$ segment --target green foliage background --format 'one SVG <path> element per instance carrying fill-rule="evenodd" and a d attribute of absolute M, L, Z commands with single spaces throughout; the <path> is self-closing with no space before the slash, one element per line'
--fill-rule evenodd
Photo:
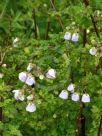
<path fill-rule="evenodd" d="M 54 11 L 50 6 L 50 2 L 46 0 L 11 0 L 1 0 L 0 3 L 0 52 L 6 53 L 3 63 L 7 64 L 7 67 L 0 66 L 0 73 L 4 73 L 4 77 L 0 81 L 0 96 L 3 97 L 3 102 L 0 102 L 0 105 L 3 109 L 3 122 L 0 123 L 0 129 L 3 130 L 3 135 L 6 136 L 71 136 L 75 135 L 76 124 L 76 120 L 80 107 L 80 102 L 75 103 L 69 99 L 65 101 L 58 97 L 59 93 L 71 83 L 73 78 L 74 82 L 76 86 L 76 92 L 84 93 L 82 92 L 85 91 L 90 95 L 91 99 L 91 103 L 85 104 L 84 113 L 86 120 L 86 130 L 87 136 L 97 136 L 98 125 L 99 125 L 100 114 L 99 114 L 102 108 L 102 69 L 96 67 L 99 65 L 99 61 L 102 56 L 102 52 L 98 55 L 96 57 L 89 54 L 89 49 L 94 46 L 97 46 L 98 42 L 102 41 L 102 0 L 91 0 L 90 5 L 86 8 L 81 0 L 63 0 L 55 1 L 55 5 L 58 11 Z M 45 75 L 47 68 L 52 68 L 56 69 L 57 73 L 57 78 L 54 80 L 41 80 L 37 79 L 37 83 L 35 91 L 36 95 L 36 99 L 37 111 L 31 114 L 26 112 L 25 108 L 27 104 L 26 102 L 16 102 L 13 97 L 12 90 L 22 88 L 23 84 L 18 80 L 18 74 L 23 71 L 26 71 L 27 64 L 31 61 L 36 64 L 42 69 Z M 77 43 L 69 42 L 63 40 L 63 36 L 67 30 L 71 32 L 79 31 L 80 39 Z M 94 15 L 98 21 L 97 25 L 99 29 L 100 33 L 100 40 L 96 35 L 91 21 L 90 14 Z M 83 48 L 82 42 L 82 33 L 78 30 L 81 28 L 85 28 L 90 31 L 87 35 L 88 40 L 87 41 L 86 48 Z M 36 12 L 38 40 L 34 38 L 34 31 L 33 8 Z M 45 31 L 47 18 L 51 23 L 49 33 L 49 39 L 44 41 L 45 35 Z M 12 44 L 14 37 L 19 37 L 20 41 L 17 48 L 13 48 Z M 59 15 L 63 21 L 64 27 L 63 33 L 58 22 L 56 15 Z M 98 16 L 97 11 L 101 11 Z M 73 26 L 73 21 L 75 23 Z"/>

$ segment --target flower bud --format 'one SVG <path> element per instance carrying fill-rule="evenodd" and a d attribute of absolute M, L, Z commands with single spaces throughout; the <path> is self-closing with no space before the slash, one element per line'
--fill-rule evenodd
<path fill-rule="evenodd" d="M 0 78 L 2 79 L 4 75 L 5 74 L 0 73 Z"/>
<path fill-rule="evenodd" d="M 27 95 L 27 100 L 32 101 L 34 97 L 32 94 L 28 96 Z"/>
<path fill-rule="evenodd" d="M 27 71 L 30 72 L 33 68 L 33 64 L 31 63 L 29 63 L 27 67 Z"/>

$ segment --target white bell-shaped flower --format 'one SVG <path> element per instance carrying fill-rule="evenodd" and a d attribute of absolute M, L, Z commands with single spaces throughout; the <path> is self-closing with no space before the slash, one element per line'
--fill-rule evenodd
<path fill-rule="evenodd" d="M 30 75 L 29 74 L 25 82 L 27 85 L 32 86 L 34 83 L 35 85 L 35 78 Z"/>
<path fill-rule="evenodd" d="M 76 102 L 79 101 L 80 98 L 78 93 L 73 93 L 71 97 L 72 100 Z"/>
<path fill-rule="evenodd" d="M 83 94 L 82 98 L 82 102 L 85 103 L 89 103 L 90 102 L 90 98 L 89 94 Z"/>
<path fill-rule="evenodd" d="M 31 112 L 35 112 L 36 110 L 36 105 L 34 103 L 30 102 L 30 104 L 29 102 L 26 108 L 26 111 Z"/>
<path fill-rule="evenodd" d="M 27 71 L 30 72 L 33 68 L 33 64 L 31 63 L 29 63 L 27 67 Z"/>
<path fill-rule="evenodd" d="M 71 33 L 70 32 L 66 32 L 64 36 L 65 41 L 66 40 L 70 40 L 71 38 Z"/>
<path fill-rule="evenodd" d="M 17 36 L 13 41 L 13 47 L 16 47 L 14 48 L 18 47 L 19 38 Z"/>
<path fill-rule="evenodd" d="M 78 33 L 74 33 L 72 36 L 71 40 L 74 42 L 77 42 L 79 39 L 79 34 Z"/>
<path fill-rule="evenodd" d="M 13 41 L 14 44 L 18 42 L 19 42 L 19 38 L 17 36 Z"/>
<path fill-rule="evenodd" d="M 0 73 L 0 78 L 2 79 L 4 75 L 3 73 Z"/>
<path fill-rule="evenodd" d="M 25 82 L 27 78 L 27 73 L 26 72 L 22 72 L 20 73 L 19 74 L 19 80 L 22 80 L 20 81 Z"/>
<path fill-rule="evenodd" d="M 67 90 L 71 92 L 72 93 L 74 93 L 75 86 L 72 82 L 68 87 Z"/>
<path fill-rule="evenodd" d="M 14 90 L 12 91 L 14 94 L 14 98 L 17 100 L 24 101 L 24 97 L 25 98 L 23 93 L 21 92 L 23 91 L 18 90 Z"/>
<path fill-rule="evenodd" d="M 1 65 L 3 66 L 1 67 L 6 68 L 7 66 L 7 64 L 5 63 Z"/>
<path fill-rule="evenodd" d="M 14 43 L 16 44 L 13 44 L 13 47 L 16 48 L 18 47 L 18 44 Z"/>
<path fill-rule="evenodd" d="M 27 95 L 27 100 L 32 101 L 34 97 L 32 94 L 28 96 Z"/>
<path fill-rule="evenodd" d="M 96 56 L 97 51 L 98 50 L 94 47 L 92 47 L 89 51 L 90 54 L 94 56 L 95 54 Z"/>
<path fill-rule="evenodd" d="M 68 99 L 68 94 L 67 90 L 62 90 L 60 94 L 59 93 L 59 97 L 62 99 L 66 99 L 64 100 Z"/>
<path fill-rule="evenodd" d="M 56 77 L 56 71 L 53 69 L 49 69 L 47 73 L 46 72 L 46 77 L 50 79 L 55 79 Z"/>

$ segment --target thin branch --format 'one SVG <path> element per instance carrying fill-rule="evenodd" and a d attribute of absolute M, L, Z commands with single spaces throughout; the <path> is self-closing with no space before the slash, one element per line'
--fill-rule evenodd
<path fill-rule="evenodd" d="M 83 29 L 83 46 L 84 48 L 87 42 L 87 36 L 86 29 Z"/>
<path fill-rule="evenodd" d="M 51 4 L 52 9 L 53 7 L 56 12 L 56 8 L 52 6 L 55 5 L 55 0 L 51 0 L 50 2 L 50 4 L 52 1 L 53 5 Z"/>
<path fill-rule="evenodd" d="M 96 23 L 93 16 L 91 15 L 90 15 L 94 28 L 98 38 L 100 38 L 99 32 L 97 27 L 96 24 Z"/>
<path fill-rule="evenodd" d="M 101 112 L 100 124 L 99 125 L 98 132 L 98 136 L 100 136 L 101 132 L 102 122 L 102 114 Z"/>
<path fill-rule="evenodd" d="M 34 25 L 34 29 L 35 37 L 37 40 L 37 27 L 36 18 L 35 9 L 33 9 L 33 15 Z"/>
<path fill-rule="evenodd" d="M 94 29 L 98 38 L 100 38 L 99 32 L 97 27 L 96 24 L 95 20 L 93 16 L 94 15 L 90 15 L 92 23 L 94 27 Z M 89 6 L 89 1 L 87 0 L 83 0 L 83 2 L 87 8 L 88 4 Z"/>
<path fill-rule="evenodd" d="M 0 58 L 1 56 L 0 61 L 0 67 L 2 65 L 6 54 L 5 52 L 3 53 L 1 52 Z"/>
<path fill-rule="evenodd" d="M 83 0 L 84 3 L 86 7 L 89 5 L 89 1 L 87 0 Z"/>
<path fill-rule="evenodd" d="M 63 31 L 64 29 L 63 23 L 60 17 L 58 15 L 57 17 L 59 22 L 62 29 Z M 57 12 L 57 10 L 54 4 L 54 0 L 50 0 L 50 2 L 54 10 Z"/>
<path fill-rule="evenodd" d="M 80 110 L 77 118 L 77 123 L 76 136 L 85 136 L 85 118 L 83 114 L 83 110 L 84 106 L 82 102 L 81 102 L 80 106 Z"/>

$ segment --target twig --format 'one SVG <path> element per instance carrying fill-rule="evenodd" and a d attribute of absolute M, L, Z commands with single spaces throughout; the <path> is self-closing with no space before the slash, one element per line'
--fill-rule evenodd
<path fill-rule="evenodd" d="M 100 38 L 99 32 L 97 27 L 96 24 L 95 20 L 94 19 L 93 15 L 90 15 L 92 22 L 92 23 L 94 27 L 94 29 L 98 38 Z M 83 0 L 83 2 L 87 8 L 88 4 L 89 6 L 89 1 L 87 0 Z"/>
<path fill-rule="evenodd" d="M 83 46 L 84 48 L 87 42 L 87 36 L 86 29 L 83 29 Z"/>
<path fill-rule="evenodd" d="M 61 19 L 58 15 L 57 17 L 59 22 L 62 29 L 63 31 L 64 29 L 64 27 Z M 50 2 L 54 10 L 57 12 L 57 10 L 54 4 L 54 0 L 50 0 Z"/>
<path fill-rule="evenodd" d="M 101 38 L 100 37 L 99 32 L 97 26 L 96 28 L 96 23 L 93 16 L 91 15 L 90 15 L 94 28 L 97 35 L 97 37 Z"/>
<path fill-rule="evenodd" d="M 3 53 L 1 52 L 0 58 L 1 56 L 0 61 L 0 67 L 2 65 L 6 54 L 5 52 Z"/>
<path fill-rule="evenodd" d="M 83 0 L 84 3 L 86 7 L 89 5 L 89 1 L 87 0 Z"/>
<path fill-rule="evenodd" d="M 80 106 L 80 110 L 77 118 L 77 123 L 76 136 L 85 136 L 85 118 L 83 114 L 83 110 L 84 106 L 82 102 L 81 102 Z"/>
<path fill-rule="evenodd" d="M 54 5 L 55 5 L 55 0 L 51 0 L 53 4 Z M 53 9 L 52 3 L 51 6 Z M 54 8 L 54 10 L 56 10 L 55 7 Z M 50 1 L 50 3 L 51 3 L 51 2 Z"/>
<path fill-rule="evenodd" d="M 34 29 L 35 37 L 37 40 L 37 27 L 36 18 L 35 9 L 33 9 L 33 15 L 34 25 Z"/>
<path fill-rule="evenodd" d="M 100 124 L 99 125 L 98 132 L 98 136 L 100 136 L 101 132 L 102 122 L 102 114 L 101 112 Z"/>

